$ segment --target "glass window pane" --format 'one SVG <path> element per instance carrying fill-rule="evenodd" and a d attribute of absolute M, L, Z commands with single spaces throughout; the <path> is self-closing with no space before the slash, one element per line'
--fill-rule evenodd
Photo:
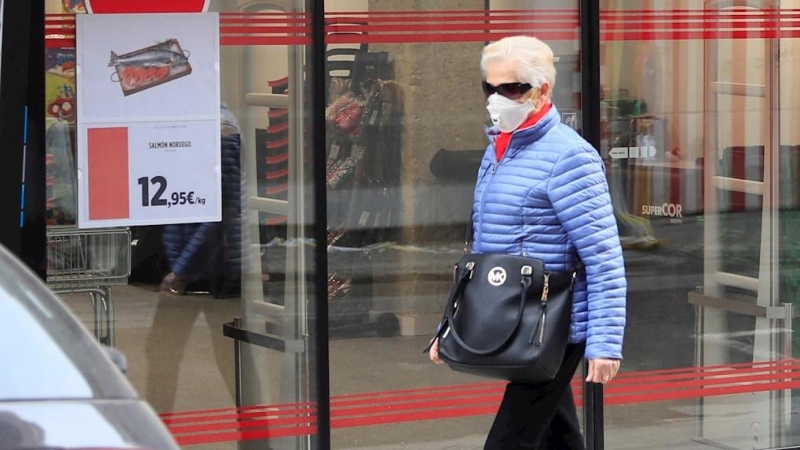
<path fill-rule="evenodd" d="M 131 274 L 111 287 L 110 294 L 93 302 L 84 291 L 68 284 L 54 286 L 89 328 L 121 350 L 130 361 L 129 379 L 145 399 L 156 409 L 180 444 L 235 448 L 241 443 L 272 448 L 316 447 L 317 397 L 315 331 L 315 260 L 314 227 L 325 223 L 314 216 L 313 143 L 312 97 L 311 16 L 304 1 L 260 2 L 223 0 L 207 2 L 211 12 L 219 13 L 220 29 L 222 222 L 139 227 L 132 228 Z M 74 230 L 74 162 L 74 120 L 54 108 L 48 118 L 48 151 L 51 155 L 48 173 L 54 183 L 49 203 L 50 237 L 62 226 Z M 48 105 L 72 93 L 74 76 L 62 66 L 75 44 L 71 25 L 77 5 L 48 0 Z M 152 45 L 153 37 L 130 36 L 132 44 Z M 248 340 L 237 349 L 232 335 Z"/>
<path fill-rule="evenodd" d="M 333 448 L 481 448 L 503 394 L 504 382 L 467 376 L 430 362 L 422 350 L 436 330 L 452 283 L 452 265 L 461 257 L 478 167 L 487 145 L 483 126 L 489 124 L 480 66 L 481 51 L 486 43 L 507 35 L 534 34 L 549 44 L 558 57 L 554 101 L 564 120 L 580 129 L 580 79 L 578 2 L 472 1 L 419 3 L 412 1 L 365 2 L 361 4 L 327 1 L 330 85 L 326 112 L 328 143 L 328 269 L 333 435 Z"/>
<path fill-rule="evenodd" d="M 603 155 L 607 163 L 625 252 L 629 280 L 628 313 L 624 372 L 606 391 L 607 411 L 607 444 L 615 448 L 692 448 L 700 443 L 727 448 L 774 448 L 797 445 L 790 418 L 796 381 L 779 376 L 781 368 L 793 365 L 791 316 L 786 280 L 792 277 L 790 253 L 793 239 L 788 227 L 794 206 L 790 179 L 794 141 L 782 115 L 791 109 L 791 88 L 780 74 L 788 71 L 783 55 L 790 46 L 785 19 L 795 11 L 792 5 L 763 1 L 738 2 L 685 0 L 668 3 L 612 0 L 604 3 L 601 78 L 603 85 Z"/>

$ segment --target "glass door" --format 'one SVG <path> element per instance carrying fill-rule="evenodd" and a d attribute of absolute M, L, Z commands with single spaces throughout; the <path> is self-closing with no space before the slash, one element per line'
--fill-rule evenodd
<path fill-rule="evenodd" d="M 324 227 L 325 217 L 315 217 L 314 149 L 312 23 L 324 20 L 314 15 L 309 0 L 219 0 L 203 2 L 166 2 L 130 5 L 138 10 L 156 7 L 156 12 L 186 8 L 195 14 L 204 9 L 220 15 L 220 114 L 222 221 L 214 222 L 132 227 L 133 242 L 127 270 L 112 286 L 102 286 L 103 298 L 87 296 L 85 291 L 63 286 L 62 297 L 90 330 L 105 326 L 108 334 L 103 338 L 127 356 L 131 368 L 127 378 L 162 418 L 181 447 L 292 449 L 323 447 L 328 427 L 323 426 L 328 385 L 318 382 L 327 367 L 318 363 L 328 350 L 319 346 L 317 297 L 326 298 L 314 285 L 319 276 L 315 256 L 315 227 Z M 87 13 L 84 1 L 47 0 L 48 192 L 48 225 L 75 228 L 74 216 L 57 195 L 74 193 L 66 176 L 76 175 L 70 157 L 75 144 L 74 122 L 61 105 L 75 93 L 75 15 Z M 154 37 L 120 36 L 129 50 L 154 44 Z M 71 260 L 53 258 L 51 269 L 60 269 Z M 68 257 L 80 251 L 80 241 L 68 248 Z M 100 305 L 105 306 L 103 317 L 98 316 Z M 168 37 L 174 30 L 158 30 Z M 169 23 L 157 15 L 158 23 Z"/>
<path fill-rule="evenodd" d="M 790 269 L 792 198 L 792 164 L 796 151 L 782 115 L 791 108 L 791 87 L 784 83 L 787 25 L 795 10 L 789 5 L 766 1 L 680 1 L 667 3 L 644 1 L 606 1 L 603 13 L 602 69 L 604 125 L 603 155 L 608 164 L 626 256 L 630 284 L 625 376 L 607 390 L 607 403 L 626 405 L 610 409 L 611 418 L 650 404 L 663 406 L 648 421 L 620 423 L 606 433 L 610 440 L 644 429 L 654 429 L 643 448 L 704 444 L 717 448 L 766 449 L 798 444 L 791 425 L 792 395 L 799 381 L 791 376 L 794 307 L 787 293 L 794 279 Z"/>
<path fill-rule="evenodd" d="M 394 1 L 350 2 L 326 1 L 330 82 L 328 102 L 328 271 L 333 447 L 340 449 L 440 448 L 481 448 L 501 399 L 505 383 L 463 375 L 431 363 L 422 351 L 435 331 L 452 282 L 452 267 L 461 254 L 478 166 L 487 144 L 483 128 L 488 119 L 481 87 L 480 54 L 485 43 L 521 33 L 537 36 L 550 45 L 558 58 L 554 100 L 564 122 L 581 129 L 580 23 L 578 1 L 533 1 L 511 0 L 442 2 Z M 580 380 L 577 376 L 575 395 L 581 397 Z"/>

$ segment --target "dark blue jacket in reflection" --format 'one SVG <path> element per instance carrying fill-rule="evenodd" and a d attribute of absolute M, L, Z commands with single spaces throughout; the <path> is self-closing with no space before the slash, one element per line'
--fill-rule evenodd
<path fill-rule="evenodd" d="M 172 272 L 185 280 L 192 281 L 224 274 L 227 279 L 237 279 L 241 274 L 242 254 L 242 192 L 243 180 L 241 168 L 241 138 L 238 124 L 230 112 L 223 108 L 222 117 L 221 155 L 222 175 L 222 223 L 211 222 L 192 224 L 166 225 L 164 229 L 163 242 L 167 259 Z"/>

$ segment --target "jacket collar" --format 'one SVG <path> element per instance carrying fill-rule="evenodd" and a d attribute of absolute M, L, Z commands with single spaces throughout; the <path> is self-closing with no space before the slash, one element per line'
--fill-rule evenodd
<path fill-rule="evenodd" d="M 519 148 L 527 146 L 537 141 L 553 127 L 561 123 L 560 114 L 554 104 L 551 109 L 541 120 L 531 127 L 516 130 L 512 134 L 511 143 L 514 145 L 509 147 L 507 151 L 510 158 Z M 501 132 L 495 125 L 490 127 L 485 127 L 485 132 L 488 139 L 493 144 Z"/>

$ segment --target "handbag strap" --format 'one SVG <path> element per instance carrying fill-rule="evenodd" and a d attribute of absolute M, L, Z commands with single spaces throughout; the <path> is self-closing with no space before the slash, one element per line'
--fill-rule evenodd
<path fill-rule="evenodd" d="M 522 320 L 527 292 L 532 282 L 530 275 L 523 275 L 521 282 L 520 304 L 516 319 L 507 336 L 496 346 L 486 349 L 478 349 L 467 344 L 460 336 L 456 328 L 454 319 L 456 296 L 451 296 L 445 314 L 450 328 L 450 332 L 453 337 L 460 346 L 471 353 L 481 356 L 489 355 L 495 353 L 506 345 L 516 332 Z M 459 281 L 463 278 L 470 279 L 472 270 L 466 270 Z M 466 281 L 462 284 L 466 285 Z"/>
<path fill-rule="evenodd" d="M 464 243 L 463 254 L 465 255 L 469 253 L 469 244 L 473 234 L 474 230 L 473 223 L 473 219 L 474 211 L 472 211 L 468 221 L 468 225 L 465 237 Z"/>

